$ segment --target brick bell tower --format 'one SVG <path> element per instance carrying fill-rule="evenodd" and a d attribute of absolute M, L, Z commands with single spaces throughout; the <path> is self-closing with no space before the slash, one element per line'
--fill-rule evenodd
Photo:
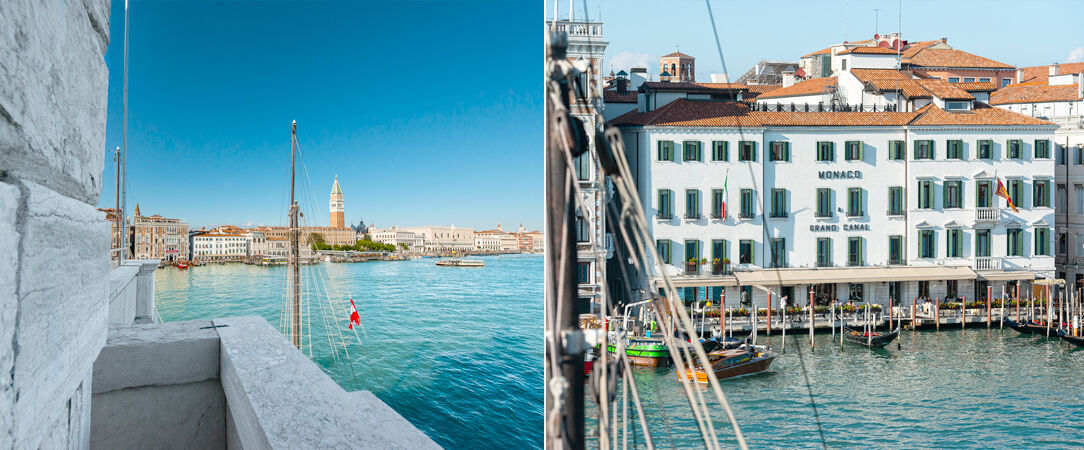
<path fill-rule="evenodd" d="M 342 192 L 337 179 L 337 174 L 330 195 L 330 228 L 345 228 L 344 215 L 344 204 Z"/>

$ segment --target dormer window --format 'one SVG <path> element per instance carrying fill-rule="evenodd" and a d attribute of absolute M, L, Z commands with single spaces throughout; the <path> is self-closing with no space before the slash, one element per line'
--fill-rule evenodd
<path fill-rule="evenodd" d="M 965 101 L 945 101 L 945 110 L 970 110 L 970 103 Z"/>

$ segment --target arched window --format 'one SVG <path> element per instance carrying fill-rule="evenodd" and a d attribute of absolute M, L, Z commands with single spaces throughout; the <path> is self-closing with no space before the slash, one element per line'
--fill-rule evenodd
<path fill-rule="evenodd" d="M 671 64 L 671 75 L 676 75 L 676 64 L 672 63 Z"/>

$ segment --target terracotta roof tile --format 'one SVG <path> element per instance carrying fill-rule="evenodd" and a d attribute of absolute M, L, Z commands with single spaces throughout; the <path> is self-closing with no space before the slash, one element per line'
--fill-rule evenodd
<path fill-rule="evenodd" d="M 751 111 L 745 103 L 694 101 L 679 99 L 646 114 L 632 111 L 610 121 L 615 125 L 620 126 L 726 127 L 795 126 L 890 126 L 917 125 L 932 126 L 945 125 L 1053 125 L 1046 121 L 976 102 L 973 110 L 964 112 L 946 112 L 932 103 L 914 112 L 803 112 Z"/>
<path fill-rule="evenodd" d="M 976 98 L 966 91 L 953 84 L 939 78 L 923 79 L 915 80 L 916 82 L 935 96 L 944 100 L 973 100 Z"/>
<path fill-rule="evenodd" d="M 684 82 L 644 82 L 641 86 L 642 89 L 663 90 L 698 91 L 737 91 L 747 89 L 747 85 L 739 83 L 706 83 Z"/>
<path fill-rule="evenodd" d="M 836 78 L 828 77 L 823 78 L 815 78 L 803 81 L 788 87 L 776 89 L 758 96 L 757 99 L 774 98 L 808 95 L 823 93 L 827 86 L 835 86 L 837 82 Z"/>
<path fill-rule="evenodd" d="M 1021 103 L 1030 103 L 1080 100 L 1077 84 L 1061 85 L 1051 85 L 1036 83 L 1025 83 L 1023 84 L 1011 84 L 996 91 L 991 94 L 991 104 L 995 105 Z"/>
<path fill-rule="evenodd" d="M 919 98 L 932 98 L 931 93 L 920 85 L 917 80 L 911 79 L 877 79 L 868 81 L 864 84 L 877 93 L 902 91 L 903 96 L 910 99 Z"/>
<path fill-rule="evenodd" d="M 894 69 L 851 69 L 849 72 L 861 82 L 865 82 L 873 80 L 886 79 L 910 79 L 909 75 Z"/>
<path fill-rule="evenodd" d="M 871 54 L 894 55 L 897 53 L 896 50 L 882 47 L 864 47 L 856 47 L 837 53 L 837 55 L 852 54 Z"/>
<path fill-rule="evenodd" d="M 802 58 L 805 58 L 817 55 L 830 53 L 831 49 L 831 47 L 829 47 L 824 49 L 813 52 L 802 56 Z"/>
<path fill-rule="evenodd" d="M 661 57 L 662 58 L 670 58 L 675 57 L 684 58 L 695 59 L 695 58 L 689 55 L 676 51 L 672 53 Z"/>
<path fill-rule="evenodd" d="M 603 99 L 605 103 L 637 103 L 637 91 L 628 91 L 622 94 L 611 90 L 603 90 Z"/>
<path fill-rule="evenodd" d="M 1048 83 L 1049 69 L 1049 64 L 1042 66 L 1036 66 L 1020 68 L 1023 72 L 1021 83 L 1030 83 L 1034 82 L 1043 83 Z M 1059 73 L 1064 74 L 1084 72 L 1084 62 L 1077 62 L 1075 63 L 1061 63 L 1059 69 Z"/>
<path fill-rule="evenodd" d="M 973 68 L 989 68 L 1012 69 L 1013 66 L 976 55 L 961 50 L 953 49 L 936 49 L 928 48 L 920 51 L 908 58 L 904 57 L 904 62 L 913 66 L 926 67 L 950 67 Z"/>
<path fill-rule="evenodd" d="M 994 91 L 998 89 L 996 84 L 992 82 L 962 82 L 954 84 L 965 91 L 970 92 L 990 92 Z"/>

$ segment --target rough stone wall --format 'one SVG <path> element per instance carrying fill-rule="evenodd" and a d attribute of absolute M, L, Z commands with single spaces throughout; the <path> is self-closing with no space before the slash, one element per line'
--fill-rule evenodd
<path fill-rule="evenodd" d="M 105 341 L 108 286 L 109 225 L 95 208 L 100 194 L 104 155 L 108 73 L 103 57 L 108 43 L 109 2 L 102 0 L 0 2 L 0 114 L 0 448 L 87 448 L 89 443 L 91 365 Z"/>

